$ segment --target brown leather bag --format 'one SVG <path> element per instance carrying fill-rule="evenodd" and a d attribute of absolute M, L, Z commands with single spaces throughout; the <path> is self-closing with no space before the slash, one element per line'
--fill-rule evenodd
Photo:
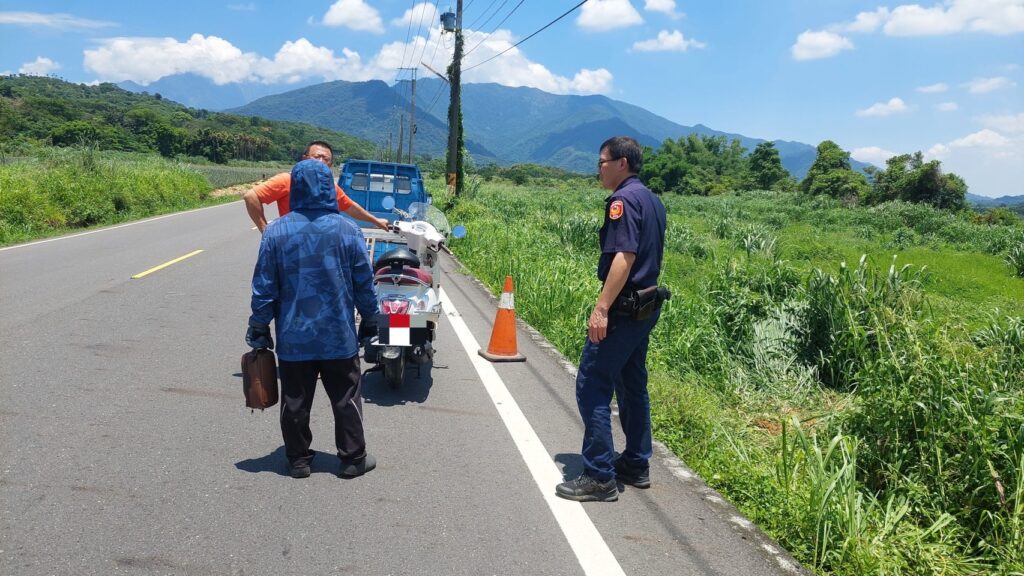
<path fill-rule="evenodd" d="M 270 349 L 255 349 L 243 354 L 241 358 L 241 365 L 243 384 L 243 391 L 247 408 L 263 410 L 276 404 L 278 400 L 277 371 L 275 354 Z"/>

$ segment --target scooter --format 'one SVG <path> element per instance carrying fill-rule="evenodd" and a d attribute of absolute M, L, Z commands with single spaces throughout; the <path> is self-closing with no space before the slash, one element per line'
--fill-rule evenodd
<path fill-rule="evenodd" d="M 363 321 L 360 331 L 365 362 L 377 365 L 369 370 L 381 369 L 388 386 L 397 389 L 402 385 L 407 364 L 415 364 L 419 368 L 433 360 L 433 344 L 442 310 L 439 294 L 441 272 L 439 258 L 441 250 L 451 254 L 446 244 L 448 234 L 460 239 L 465 236 L 465 228 L 461 226 L 451 229 L 445 216 L 440 210 L 426 203 L 412 203 L 407 212 L 394 207 L 394 201 L 387 197 L 383 206 L 403 218 L 391 224 L 389 229 L 396 236 L 388 241 L 391 246 L 400 241 L 406 242 L 384 253 L 374 263 L 374 280 L 380 312 L 368 325 Z"/>

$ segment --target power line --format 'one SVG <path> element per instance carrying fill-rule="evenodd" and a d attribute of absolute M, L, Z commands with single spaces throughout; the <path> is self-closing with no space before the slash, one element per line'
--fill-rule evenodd
<path fill-rule="evenodd" d="M 478 21 L 490 11 L 497 1 L 498 0 L 492 0 L 490 5 L 472 22 L 464 27 L 468 29 L 473 29 Z M 507 0 L 501 4 L 503 5 Z M 499 6 L 498 11 L 501 7 Z"/>
<path fill-rule="evenodd" d="M 484 64 L 500 56 L 517 47 L 539 33 L 546 29 L 572 12 L 587 2 L 587 0 L 583 0 L 573 7 L 555 19 L 517 43 L 503 51 L 477 64 L 462 69 L 463 72 L 467 71 Z"/>
<path fill-rule="evenodd" d="M 428 27 L 422 50 L 418 58 L 415 54 L 415 48 L 413 56 L 412 63 L 418 62 L 422 60 L 429 45 L 429 38 L 431 27 Z M 422 10 L 419 25 L 417 29 L 417 37 L 419 36 L 423 26 L 423 19 L 426 13 L 426 10 Z M 434 11 L 435 15 L 439 14 L 438 7 L 439 0 L 435 0 Z M 440 42 L 440 34 L 439 36 L 438 42 Z M 436 52 L 436 44 L 435 46 L 435 54 Z"/>
<path fill-rule="evenodd" d="M 475 45 L 470 50 L 466 52 L 466 57 L 481 45 L 498 29 L 512 16 L 524 2 L 526 0 L 521 0 L 502 20 Z"/>

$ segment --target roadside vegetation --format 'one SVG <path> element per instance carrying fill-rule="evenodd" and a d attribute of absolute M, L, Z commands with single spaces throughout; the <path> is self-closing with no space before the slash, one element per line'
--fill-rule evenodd
<path fill-rule="evenodd" d="M 0 164 L 0 246 L 102 225 L 108 225 L 237 199 L 237 196 L 217 197 L 210 193 L 217 189 L 259 180 L 288 167 L 275 165 L 223 166 L 209 163 L 193 164 L 172 161 L 152 154 L 98 151 L 90 148 L 47 148 L 32 150 L 31 156 L 4 159 Z"/>
<path fill-rule="evenodd" d="M 776 190 L 695 195 L 663 194 L 669 217 L 663 282 L 674 291 L 654 334 L 649 358 L 655 434 L 691 467 L 816 573 L 841 575 L 1022 574 L 1024 570 L 1024 281 L 1020 264 L 1024 234 L 1019 218 L 988 222 L 975 213 L 892 197 L 878 202 L 844 194 L 802 192 L 781 180 Z M 591 178 L 538 179 L 522 185 L 499 178 L 471 180 L 462 198 L 434 197 L 470 234 L 453 246 L 463 264 L 497 294 L 507 273 L 515 278 L 517 315 L 540 331 L 571 361 L 578 359 L 582 346 L 581 331 L 600 286 L 595 276 L 597 241 L 606 195 Z M 832 180 L 865 195 L 875 191 L 870 180 L 842 174 Z M 913 154 L 894 167 L 914 182 Z"/>

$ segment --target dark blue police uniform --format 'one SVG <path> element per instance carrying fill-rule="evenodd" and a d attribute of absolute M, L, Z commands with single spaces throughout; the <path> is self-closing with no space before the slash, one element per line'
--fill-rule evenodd
<path fill-rule="evenodd" d="M 585 473 L 595 480 L 604 482 L 614 477 L 614 451 L 611 424 L 610 404 L 614 390 L 618 403 L 620 422 L 626 437 L 626 445 L 621 454 L 626 463 L 633 468 L 646 467 L 652 453 L 649 397 L 647 387 L 648 376 L 646 362 L 650 334 L 660 315 L 660 310 L 642 321 L 609 311 L 607 335 L 598 345 L 586 338 L 576 379 L 577 402 L 585 428 L 582 452 Z M 663 203 L 635 176 L 629 176 L 608 198 L 603 226 L 600 231 L 601 255 L 598 265 L 598 279 L 605 281 L 616 252 L 635 253 L 627 284 L 627 289 L 641 289 L 656 285 L 660 274 L 666 226 L 666 213 Z"/>

